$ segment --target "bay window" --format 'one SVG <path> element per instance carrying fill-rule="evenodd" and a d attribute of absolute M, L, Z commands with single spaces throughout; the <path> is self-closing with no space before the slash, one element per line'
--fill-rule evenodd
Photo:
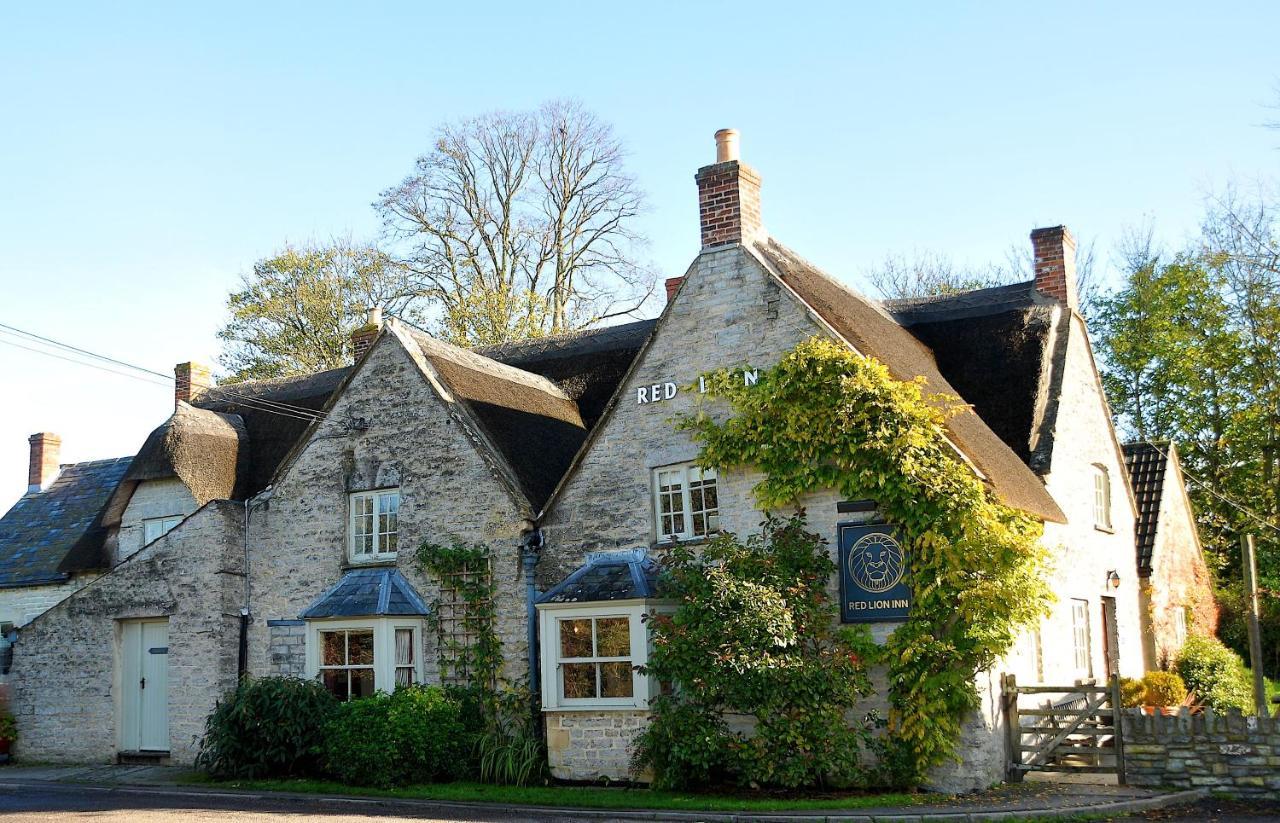
<path fill-rule="evenodd" d="M 633 601 L 616 603 L 603 602 L 540 608 L 540 626 L 542 639 L 543 708 L 560 710 L 613 708 L 626 709 L 645 708 L 651 696 L 649 677 L 635 670 L 647 662 L 648 629 L 644 624 L 645 604 Z"/>
<path fill-rule="evenodd" d="M 307 660 L 309 676 L 315 677 L 340 701 L 370 696 L 377 691 L 392 692 L 397 688 L 422 682 L 421 660 L 422 620 L 417 618 L 380 617 L 348 620 L 308 620 Z"/>

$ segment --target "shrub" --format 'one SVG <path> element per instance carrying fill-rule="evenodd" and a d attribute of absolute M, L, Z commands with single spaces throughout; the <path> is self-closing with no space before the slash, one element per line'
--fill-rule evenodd
<path fill-rule="evenodd" d="M 1146 686 L 1143 680 L 1134 678 L 1121 677 L 1121 699 L 1123 708 L 1133 708 L 1143 705 L 1145 698 Z"/>
<path fill-rule="evenodd" d="M 393 695 L 381 694 L 340 705 L 324 729 L 324 763 L 329 774 L 344 783 L 388 788 L 393 786 L 453 779 L 466 773 L 471 742 L 462 721 L 460 704 L 438 687 L 417 686 L 398 689 Z"/>
<path fill-rule="evenodd" d="M 1153 671 L 1146 674 L 1141 682 L 1144 688 L 1144 701 L 1146 705 L 1165 707 L 1180 706 L 1187 695 L 1187 689 L 1182 678 L 1175 672 Z"/>
<path fill-rule="evenodd" d="M 219 701 L 208 718 L 196 765 L 215 777 L 253 779 L 316 773 L 322 730 L 338 704 L 318 682 L 294 678 L 266 677 L 257 679 L 244 678 L 236 688 Z"/>
<path fill-rule="evenodd" d="M 541 718 L 541 713 L 532 711 L 532 697 L 527 689 L 509 688 L 500 692 L 490 693 L 487 713 L 475 749 L 478 759 L 479 778 L 486 782 L 523 786 L 545 777 L 547 761 L 543 742 L 537 725 Z"/>
<path fill-rule="evenodd" d="M 1241 659 L 1218 640 L 1209 637 L 1193 636 L 1187 640 L 1178 658 L 1175 668 L 1187 687 L 1192 690 L 1207 704 L 1216 709 L 1238 708 L 1245 712 L 1252 708 L 1251 687 Z"/>

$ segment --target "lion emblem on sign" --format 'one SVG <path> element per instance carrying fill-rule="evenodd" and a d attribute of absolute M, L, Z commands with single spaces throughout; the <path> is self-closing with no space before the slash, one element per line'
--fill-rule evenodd
<path fill-rule="evenodd" d="M 890 590 L 901 581 L 904 571 L 903 564 L 904 554 L 901 545 L 889 535 L 884 533 L 872 533 L 864 536 L 856 542 L 848 554 L 847 562 L 852 579 L 861 588 L 870 593 L 880 593 Z"/>

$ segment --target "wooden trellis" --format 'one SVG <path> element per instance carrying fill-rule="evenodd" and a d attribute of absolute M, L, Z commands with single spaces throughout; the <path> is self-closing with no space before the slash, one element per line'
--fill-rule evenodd
<path fill-rule="evenodd" d="M 484 628 L 480 622 L 489 611 L 490 599 L 468 601 L 463 593 L 474 583 L 491 579 L 493 565 L 486 559 L 477 563 L 464 563 L 460 570 L 440 575 L 440 594 L 437 606 L 436 623 L 438 656 L 442 683 L 449 685 L 472 685 L 474 661 L 473 652 Z"/>

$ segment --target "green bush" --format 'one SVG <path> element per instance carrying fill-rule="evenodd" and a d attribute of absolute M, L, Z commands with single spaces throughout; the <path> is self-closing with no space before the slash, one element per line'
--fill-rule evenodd
<path fill-rule="evenodd" d="M 1121 677 L 1121 699 L 1123 708 L 1134 708 L 1144 704 L 1146 690 L 1146 686 L 1142 679 Z"/>
<path fill-rule="evenodd" d="M 1220 710 L 1236 708 L 1249 712 L 1253 707 L 1249 679 L 1240 657 L 1215 638 L 1194 636 L 1187 639 L 1174 667 L 1187 686 L 1208 705 Z"/>
<path fill-rule="evenodd" d="M 539 726 L 541 713 L 533 710 L 533 697 L 527 689 L 510 687 L 490 694 L 487 703 L 488 708 L 475 749 L 478 760 L 478 771 L 480 779 L 485 782 L 522 786 L 531 784 L 547 776 L 547 758 Z"/>
<path fill-rule="evenodd" d="M 340 705 L 324 729 L 323 751 L 325 768 L 330 775 L 344 783 L 387 788 L 402 785 L 456 779 L 467 772 L 472 741 L 467 735 L 459 703 L 438 687 L 416 686 L 398 689 L 392 696 L 382 693 Z"/>
<path fill-rule="evenodd" d="M 338 704 L 318 682 L 293 678 L 267 677 L 256 679 L 246 678 L 217 704 L 207 720 L 196 765 L 214 777 L 251 779 L 314 774 L 317 770 L 322 731 Z"/>
<path fill-rule="evenodd" d="M 1144 688 L 1144 695 L 1143 699 L 1146 705 L 1165 707 L 1180 706 L 1187 695 L 1187 688 L 1182 678 L 1174 672 L 1153 671 L 1146 674 L 1141 682 Z"/>

